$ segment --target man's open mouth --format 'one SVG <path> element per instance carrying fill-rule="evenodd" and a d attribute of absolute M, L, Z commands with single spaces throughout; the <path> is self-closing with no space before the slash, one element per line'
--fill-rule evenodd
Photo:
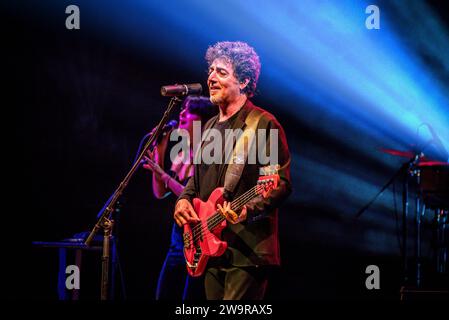
<path fill-rule="evenodd" d="M 220 90 L 220 88 L 218 87 L 210 87 L 209 90 L 210 93 L 214 93 Z"/>

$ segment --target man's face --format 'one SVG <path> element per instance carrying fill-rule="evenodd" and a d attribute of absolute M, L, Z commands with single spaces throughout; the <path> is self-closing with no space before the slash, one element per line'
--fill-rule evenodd
<path fill-rule="evenodd" d="M 212 103 L 220 106 L 229 104 L 236 100 L 240 95 L 240 87 L 241 85 L 238 80 L 234 74 L 233 68 L 231 63 L 222 58 L 217 58 L 219 59 L 215 59 L 209 68 L 208 84 L 210 96 L 210 100 Z"/>

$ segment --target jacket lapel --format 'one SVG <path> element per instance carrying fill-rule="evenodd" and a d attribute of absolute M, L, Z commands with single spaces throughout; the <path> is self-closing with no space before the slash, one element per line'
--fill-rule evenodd
<path fill-rule="evenodd" d="M 242 108 L 242 109 L 239 115 L 235 120 L 231 128 L 232 130 L 239 129 L 243 130 L 246 126 L 246 122 L 245 121 L 249 112 L 253 109 L 253 104 L 248 100 L 247 100 Z M 225 163 L 223 163 L 220 167 L 219 176 L 218 181 L 221 181 L 222 178 L 226 168 L 228 167 L 228 159 L 225 159 Z M 234 149 L 236 142 L 237 141 L 233 141 L 233 149 Z M 226 145 L 232 141 L 226 141 Z"/>

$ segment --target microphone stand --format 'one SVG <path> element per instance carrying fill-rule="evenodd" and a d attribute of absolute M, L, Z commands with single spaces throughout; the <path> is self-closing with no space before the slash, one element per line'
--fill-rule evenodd
<path fill-rule="evenodd" d="M 403 281 L 405 285 L 408 280 L 407 245 L 407 219 L 409 208 L 409 184 L 410 176 L 413 175 L 413 170 L 415 166 L 423 155 L 422 152 L 417 152 L 413 158 L 403 164 L 399 169 L 381 189 L 372 200 L 358 211 L 356 215 L 356 219 L 358 219 L 375 201 L 388 187 L 396 178 L 402 174 L 404 174 L 403 185 L 402 202 L 403 206 L 402 215 L 402 253 Z"/>
<path fill-rule="evenodd" d="M 420 157 L 420 153 L 417 153 L 416 155 L 407 162 L 404 163 L 399 169 L 389 180 L 381 189 L 371 201 L 369 202 L 358 211 L 355 217 L 355 218 L 359 218 L 383 193 L 391 184 L 405 169 L 409 169 L 410 168 L 418 161 Z"/>
<path fill-rule="evenodd" d="M 144 156 L 149 148 L 161 133 L 164 126 L 167 123 L 173 109 L 182 100 L 175 96 L 171 98 L 171 99 L 166 110 L 155 131 L 150 137 L 128 173 L 108 200 L 97 216 L 98 220 L 89 235 L 85 241 L 85 246 L 90 246 L 93 239 L 96 234 L 102 228 L 104 232 L 103 243 L 102 265 L 101 288 L 101 300 L 108 300 L 109 275 L 110 243 L 114 221 L 111 216 L 114 210 L 114 207 L 127 186 L 130 180 L 139 167 Z"/>

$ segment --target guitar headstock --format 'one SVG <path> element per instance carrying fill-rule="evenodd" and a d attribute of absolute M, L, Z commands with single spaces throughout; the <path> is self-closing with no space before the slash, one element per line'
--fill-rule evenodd
<path fill-rule="evenodd" d="M 261 195 L 265 198 L 268 196 L 269 192 L 277 187 L 279 183 L 280 178 L 278 174 L 271 174 L 273 175 L 268 175 L 259 177 L 257 184 L 257 193 Z"/>

